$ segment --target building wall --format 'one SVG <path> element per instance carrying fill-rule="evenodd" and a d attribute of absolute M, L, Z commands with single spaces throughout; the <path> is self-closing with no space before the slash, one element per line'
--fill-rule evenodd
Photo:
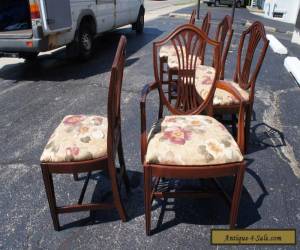
<path fill-rule="evenodd" d="M 295 30 L 293 34 L 292 40 L 290 40 L 294 43 L 296 43 L 300 45 L 300 10 L 299 8 L 298 13 L 297 20 L 295 26 Z"/>
<path fill-rule="evenodd" d="M 266 17 L 285 22 L 290 23 L 295 23 L 297 18 L 298 13 L 300 6 L 300 0 L 265 0 L 264 5 L 264 12 Z M 282 18 L 276 17 L 274 17 L 274 12 L 277 13 L 283 13 Z"/>

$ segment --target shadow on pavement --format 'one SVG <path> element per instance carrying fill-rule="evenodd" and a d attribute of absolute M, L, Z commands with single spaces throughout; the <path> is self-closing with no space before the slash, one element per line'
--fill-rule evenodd
<path fill-rule="evenodd" d="M 182 223 L 198 225 L 219 226 L 221 225 L 229 229 L 229 217 L 230 209 L 224 200 L 218 196 L 213 196 L 213 197 L 197 199 L 184 198 L 178 199 L 164 199 L 158 200 L 157 204 L 153 206 L 153 210 L 159 208 L 160 208 L 160 213 L 157 221 L 155 221 L 152 215 L 152 234 L 156 234 Z M 255 178 L 259 185 L 263 189 L 263 193 L 257 201 L 253 201 L 252 197 L 245 187 L 243 188 L 238 221 L 238 228 L 245 228 L 253 224 L 261 219 L 258 209 L 261 205 L 264 198 L 267 194 L 266 190 L 258 176 L 251 170 L 246 172 Z M 230 194 L 232 193 L 234 179 L 230 177 L 219 178 L 219 180 L 226 191 Z M 209 180 L 198 180 L 198 190 L 211 190 L 213 186 Z M 165 213 L 169 211 L 175 214 L 172 218 L 168 218 Z M 182 186 L 178 188 L 174 190 L 182 190 Z"/>
<path fill-rule="evenodd" d="M 168 229 L 182 223 L 188 224 L 213 226 L 216 225 L 223 225 L 228 228 L 229 215 L 230 211 L 225 201 L 220 196 L 212 196 L 214 197 L 195 199 L 187 198 L 165 199 L 157 199 L 152 206 L 152 211 L 159 209 L 158 219 L 156 221 L 153 211 L 152 213 L 152 235 Z M 238 228 L 245 228 L 253 224 L 261 219 L 258 210 L 262 205 L 264 199 L 268 194 L 267 190 L 259 176 L 252 170 L 248 168 L 245 173 L 255 179 L 262 191 L 262 193 L 256 201 L 253 200 L 250 194 L 244 186 L 243 190 L 239 213 L 238 224 Z M 144 215 L 143 173 L 135 171 L 127 171 L 129 176 L 131 187 L 131 192 L 126 194 L 123 184 L 121 187 L 121 195 L 128 217 L 128 221 Z M 95 225 L 120 220 L 117 211 L 115 210 L 99 210 L 90 212 L 90 216 L 69 223 L 65 223 L 62 229 L 67 229 L 91 225 Z M 112 196 L 109 179 L 105 170 L 92 175 L 91 179 L 96 180 L 97 183 L 92 195 L 92 202 L 112 202 Z M 192 186 L 195 190 L 206 190 L 210 189 L 214 186 L 210 180 L 184 180 L 164 179 L 160 185 L 159 189 L 167 189 L 182 190 L 187 187 L 191 189 Z M 227 192 L 231 195 L 234 180 L 232 176 L 219 179 Z M 251 164 L 253 160 L 247 160 L 247 165 Z M 78 179 L 82 181 L 85 181 L 85 176 Z"/>
<path fill-rule="evenodd" d="M 286 144 L 284 134 L 280 131 L 276 129 L 265 123 L 259 123 L 252 127 L 250 131 L 250 141 L 249 146 L 248 153 L 252 153 L 270 148 L 278 148 L 286 146 Z"/>
<path fill-rule="evenodd" d="M 0 72 L 0 77 L 6 80 L 25 81 L 23 80 L 36 81 L 61 81 L 83 79 L 99 74 L 110 71 L 112 63 L 120 37 L 121 35 L 125 34 L 128 40 L 127 47 L 127 58 L 141 49 L 162 34 L 163 31 L 155 28 L 145 28 L 143 35 L 138 35 L 129 28 L 123 28 L 115 31 L 106 33 L 102 36 L 95 39 L 93 55 L 91 59 L 85 62 L 80 62 L 77 60 L 72 59 L 67 59 L 65 53 L 65 49 L 63 48 L 52 53 L 53 54 L 39 56 L 35 62 L 18 63 L 4 66 Z M 135 58 L 127 61 L 127 66 L 139 60 L 139 58 Z"/>
<path fill-rule="evenodd" d="M 129 177 L 131 190 L 129 193 L 126 193 L 125 188 L 123 182 L 121 184 L 121 198 L 126 211 L 128 216 L 128 221 L 136 217 L 140 216 L 144 214 L 143 199 L 143 191 L 141 181 L 142 183 L 142 173 L 136 171 L 126 170 Z M 66 222 L 64 217 L 62 216 L 61 220 L 63 225 L 62 230 L 78 227 L 84 227 L 90 225 L 94 225 L 121 220 L 116 209 L 111 210 L 101 210 L 91 211 L 89 216 L 81 219 L 76 219 L 70 223 Z M 96 181 L 96 185 L 93 191 L 91 201 L 93 203 L 106 202 L 112 202 L 112 197 L 111 186 L 107 171 L 103 171 L 99 172 L 96 172 L 91 175 L 90 179 Z M 83 183 L 86 178 L 86 174 L 81 174 L 78 181 Z"/>

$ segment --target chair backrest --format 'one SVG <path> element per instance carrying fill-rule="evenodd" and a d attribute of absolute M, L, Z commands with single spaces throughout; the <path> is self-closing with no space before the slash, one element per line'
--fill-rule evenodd
<path fill-rule="evenodd" d="M 190 21 L 189 19 L 189 24 L 193 24 L 194 26 L 196 19 L 196 11 L 194 8 L 191 14 Z"/>
<path fill-rule="evenodd" d="M 204 33 L 208 35 L 209 33 L 211 22 L 211 13 L 208 11 L 205 16 L 202 23 L 201 29 Z"/>
<path fill-rule="evenodd" d="M 233 34 L 232 23 L 232 19 L 230 16 L 226 15 L 223 19 L 218 25 L 216 35 L 215 40 L 220 42 L 221 50 L 221 58 L 220 75 L 220 79 L 224 79 L 225 66 L 227 57 L 231 42 Z"/>
<path fill-rule="evenodd" d="M 194 25 L 186 24 L 176 28 L 172 33 L 162 40 L 153 43 L 153 58 L 155 79 L 158 85 L 161 101 L 169 110 L 172 114 L 198 114 L 211 105 L 213 95 L 215 90 L 216 82 L 219 76 L 220 60 L 220 43 L 211 39 L 201 30 Z M 175 106 L 170 102 L 165 95 L 162 85 L 162 79 L 159 78 L 158 57 L 159 48 L 170 41 L 176 52 L 178 64 L 177 94 Z M 209 90 L 205 100 L 201 99 L 195 88 L 195 82 L 196 78 L 201 77 L 199 69 L 199 60 L 198 51 L 202 43 L 206 43 L 207 45 L 212 46 L 213 51 L 215 51 L 213 58 L 214 62 L 215 74 L 213 83 L 209 85 L 210 90 Z"/>
<path fill-rule="evenodd" d="M 211 24 L 211 13 L 208 11 L 205 16 L 202 23 L 201 29 L 208 37 L 209 33 Z M 202 64 L 204 64 L 204 60 L 206 45 L 206 44 L 203 40 L 203 44 L 202 42 L 201 47 L 199 51 L 199 56 L 201 60 Z"/>
<path fill-rule="evenodd" d="M 111 71 L 111 75 L 109 88 L 107 109 L 108 121 L 108 126 L 107 145 L 108 155 L 110 159 L 114 159 L 118 146 L 120 138 L 121 124 L 120 110 L 121 98 L 121 93 L 123 77 L 123 73 L 125 64 L 126 48 L 127 41 L 125 36 L 121 36 L 113 63 Z"/>
<path fill-rule="evenodd" d="M 240 87 L 246 90 L 250 88 L 250 99 L 253 100 L 254 94 L 255 83 L 266 53 L 270 41 L 266 37 L 265 30 L 262 22 L 256 21 L 246 30 L 242 33 L 239 44 L 236 69 L 234 76 L 234 81 L 238 83 Z M 256 65 L 252 66 L 252 62 L 255 54 L 256 48 L 257 50 L 259 44 L 261 44 L 259 53 Z M 246 54 L 243 61 L 242 55 L 244 50 Z M 246 37 L 248 37 L 248 44 L 245 43 Z M 255 69 L 251 73 L 251 68 Z"/>

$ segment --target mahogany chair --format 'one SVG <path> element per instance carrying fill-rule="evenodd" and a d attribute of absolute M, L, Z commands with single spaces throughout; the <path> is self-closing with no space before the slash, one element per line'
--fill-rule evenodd
<path fill-rule="evenodd" d="M 167 44 L 161 48 L 159 52 L 160 60 L 160 73 L 161 79 L 163 79 L 165 74 L 169 74 L 169 69 L 176 68 L 176 57 L 175 50 L 174 50 L 172 45 L 171 44 Z M 210 12 L 207 12 L 202 24 L 202 29 L 208 34 L 210 28 L 210 24 L 211 16 Z M 196 20 L 196 10 L 193 10 L 190 18 L 189 23 L 190 24 L 194 25 Z M 163 80 L 164 85 L 170 83 L 168 82 L 170 81 Z"/>
<path fill-rule="evenodd" d="M 231 205 L 229 224 L 231 228 L 235 227 L 237 220 L 238 210 L 242 187 L 245 165 L 243 158 L 244 130 L 240 128 L 244 127 L 244 101 L 236 90 L 218 81 L 220 66 L 220 53 L 221 47 L 219 42 L 212 40 L 201 30 L 193 25 L 187 24 L 179 27 L 164 39 L 153 43 L 153 57 L 155 82 L 147 85 L 143 88 L 140 104 L 141 114 L 141 159 L 144 170 L 144 193 L 146 228 L 146 234 L 151 235 L 151 208 L 153 199 L 158 198 L 178 197 L 187 196 L 205 197 L 212 193 L 198 192 L 167 192 L 159 189 L 160 178 L 193 179 L 214 179 L 218 185 L 215 177 L 236 176 L 232 201 L 228 195 L 223 193 L 220 186 L 217 193 L 222 195 Z M 240 100 L 239 107 L 239 117 L 238 144 L 223 125 L 213 118 L 212 100 L 216 87 L 227 90 Z M 170 41 L 171 40 L 177 55 L 178 65 L 177 97 L 175 102 L 170 102 L 163 90 L 163 83 L 159 73 L 159 60 L 158 55 L 160 47 Z M 195 52 L 203 42 L 214 49 L 214 68 L 217 73 L 214 77 L 209 94 L 202 100 L 196 91 L 195 82 L 199 73 L 196 66 L 199 58 Z M 148 94 L 154 90 L 158 91 L 161 105 L 165 106 L 171 115 L 159 118 L 154 124 L 148 135 L 147 128 L 146 101 Z M 199 115 L 203 113 L 207 115 Z"/>
<path fill-rule="evenodd" d="M 224 76 L 226 61 L 232 38 L 233 34 L 232 23 L 232 19 L 230 16 L 226 15 L 223 19 L 218 25 L 216 33 L 215 38 L 216 41 L 220 42 L 221 53 L 220 74 L 220 79 L 224 79 Z M 204 61 L 203 60 L 203 64 L 199 66 L 199 69 L 204 77 L 203 77 L 196 79 L 196 84 L 195 84 L 197 92 L 202 96 L 206 96 L 210 89 L 210 85 L 213 81 L 215 72 L 214 65 L 210 66 L 208 65 L 204 65 Z"/>
<path fill-rule="evenodd" d="M 256 21 L 246 30 L 242 34 L 240 40 L 238 49 L 236 69 L 232 80 L 227 80 L 223 81 L 223 84 L 233 87 L 237 91 L 238 91 L 243 98 L 245 103 L 245 110 L 246 114 L 245 121 L 245 150 L 247 149 L 249 137 L 249 133 L 252 113 L 254 100 L 255 83 L 266 54 L 269 42 L 266 36 L 264 27 L 262 23 Z M 239 107 L 239 100 L 229 93 L 221 89 L 217 89 L 213 101 L 214 107 L 214 111 L 217 115 L 232 114 L 232 119 L 231 123 L 233 128 L 233 132 L 235 133 L 236 127 L 236 117 Z M 213 77 L 208 78 L 206 84 L 202 84 L 198 82 L 196 88 L 201 97 L 207 95 L 208 91 L 207 89 L 208 83 L 213 81 Z M 221 70 L 221 79 L 224 79 L 224 71 Z M 222 59 L 222 64 L 225 65 L 226 57 Z M 256 64 L 252 64 L 256 56 Z"/>
<path fill-rule="evenodd" d="M 120 196 L 120 184 L 117 177 L 117 172 L 120 172 L 120 175 L 125 183 L 126 189 L 129 192 L 129 182 L 126 171 L 122 145 L 120 107 L 120 103 L 123 73 L 125 61 L 126 38 L 123 35 L 120 40 L 112 67 L 108 97 L 107 116 L 85 115 L 72 115 L 66 116 L 51 136 L 41 156 L 41 167 L 47 196 L 54 227 L 55 231 L 61 229 L 58 215 L 64 213 L 76 212 L 80 211 L 116 208 L 123 222 L 126 222 L 126 214 Z M 52 174 L 74 174 L 76 178 L 78 173 L 88 172 L 88 174 L 77 204 L 57 207 L 53 181 Z M 112 183 L 113 203 L 94 203 L 82 204 L 87 185 L 92 171 L 102 170 L 107 169 Z M 120 171 L 117 171 L 115 164 L 115 160 L 117 152 L 120 164 Z"/>
<path fill-rule="evenodd" d="M 176 80 L 178 77 L 178 72 L 177 57 L 175 52 L 173 56 L 169 56 L 170 60 L 169 58 L 167 66 L 168 79 L 167 84 L 168 82 L 168 93 L 169 99 L 170 101 L 177 98 L 177 85 Z M 209 34 L 211 23 L 211 13 L 207 12 L 204 18 L 202 23 L 201 30 L 207 35 Z M 205 41 L 202 41 L 199 47 L 198 51 L 199 59 L 197 65 L 199 66 L 204 64 L 205 56 L 206 45 Z M 173 51 L 175 51 L 174 48 Z"/>
<path fill-rule="evenodd" d="M 189 23 L 191 24 L 195 24 L 196 18 L 196 11 L 194 8 L 193 10 L 190 17 Z"/>

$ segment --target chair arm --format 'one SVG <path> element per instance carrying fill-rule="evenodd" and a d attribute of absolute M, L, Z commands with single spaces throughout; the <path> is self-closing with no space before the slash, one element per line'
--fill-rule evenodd
<path fill-rule="evenodd" d="M 147 148 L 147 143 L 148 145 L 147 138 L 146 117 L 146 100 L 147 96 L 151 91 L 157 89 L 158 87 L 158 85 L 156 82 L 149 84 L 146 84 L 143 88 L 141 95 L 140 103 L 141 125 L 141 160 L 143 164 Z"/>
<path fill-rule="evenodd" d="M 216 84 L 216 88 L 218 88 L 230 93 L 231 94 L 235 97 L 241 102 L 246 102 L 246 101 L 239 92 L 239 91 L 235 90 L 237 89 L 233 87 L 233 86 L 229 84 L 225 81 L 219 80 Z"/>
<path fill-rule="evenodd" d="M 243 155 L 245 151 L 245 137 L 244 133 L 245 127 L 245 111 L 246 101 L 242 96 L 233 86 L 229 84 L 225 81 L 217 81 L 216 88 L 218 88 L 228 92 L 238 99 L 239 100 L 240 108 L 239 106 L 238 125 L 238 129 L 237 142 L 242 153 Z"/>

